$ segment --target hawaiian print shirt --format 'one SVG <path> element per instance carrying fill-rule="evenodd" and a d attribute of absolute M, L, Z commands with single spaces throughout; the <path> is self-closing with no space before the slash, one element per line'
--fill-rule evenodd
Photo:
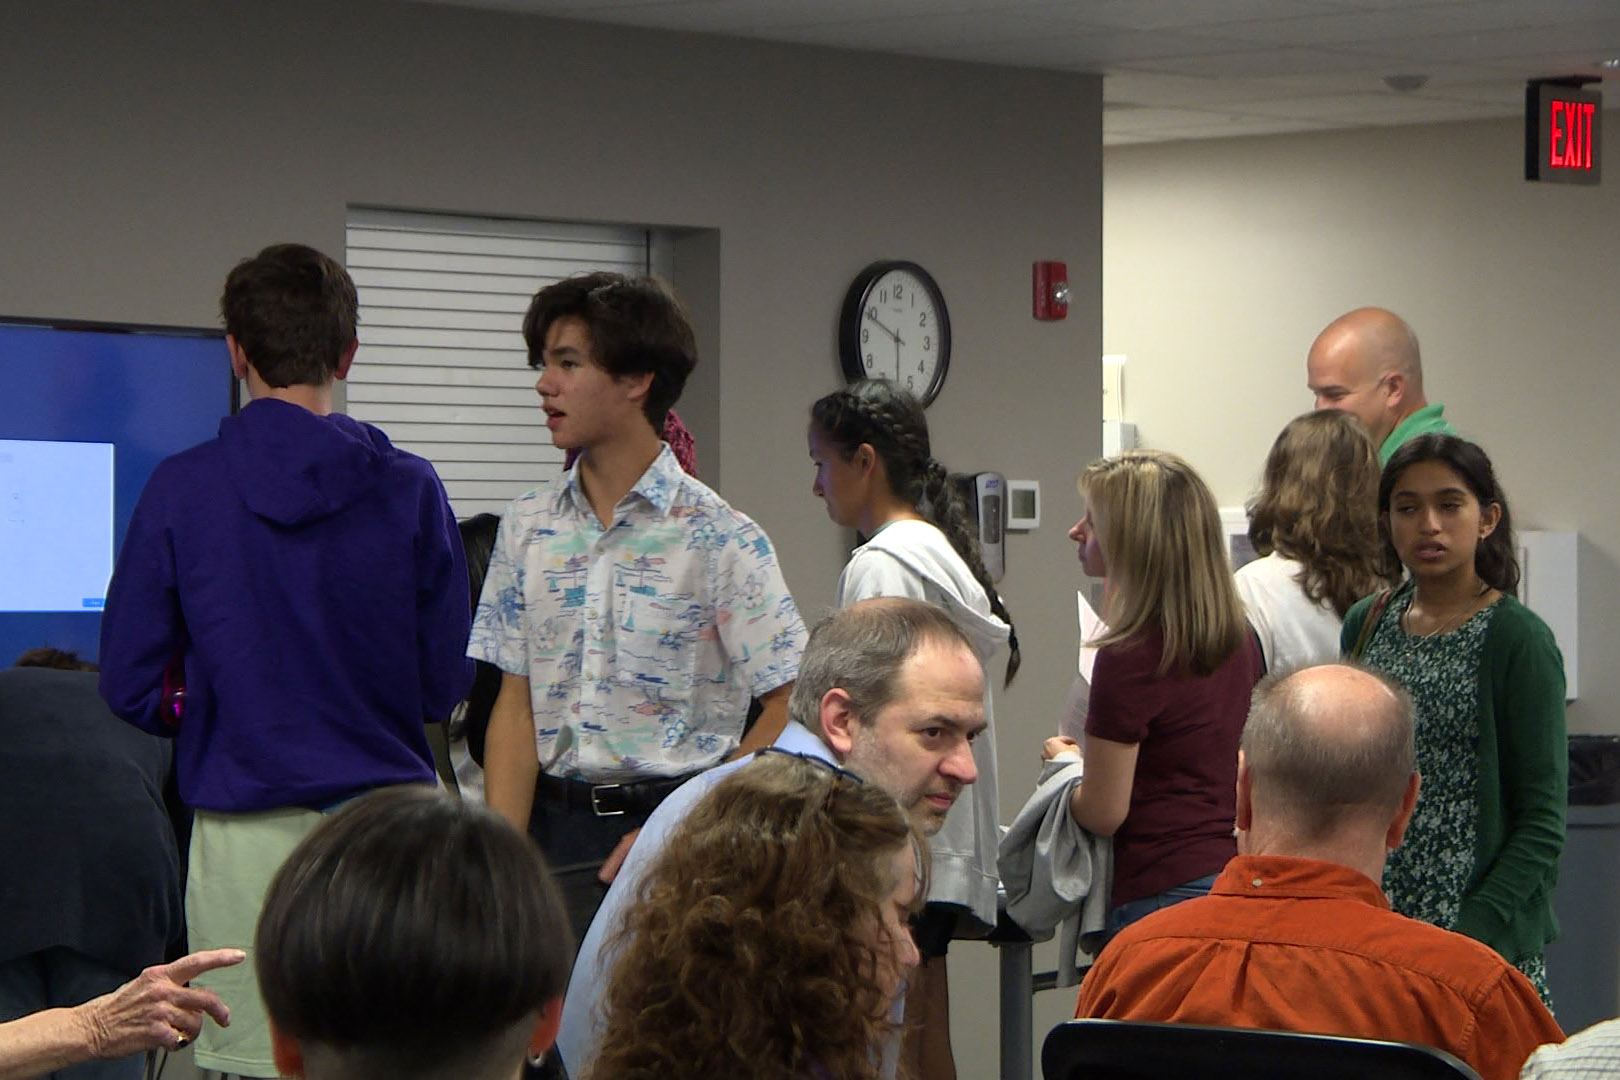
<path fill-rule="evenodd" d="M 763 529 L 683 471 L 667 446 L 616 508 L 612 528 L 603 529 L 580 486 L 578 463 L 563 479 L 520 496 L 505 511 L 474 620 L 467 654 L 529 679 L 538 757 L 552 775 L 607 783 L 686 774 L 714 765 L 739 743 L 750 698 L 795 680 L 807 633 Z"/>

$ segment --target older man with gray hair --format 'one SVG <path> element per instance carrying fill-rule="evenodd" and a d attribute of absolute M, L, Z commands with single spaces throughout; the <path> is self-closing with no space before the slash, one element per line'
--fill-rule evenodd
<path fill-rule="evenodd" d="M 1185 902 L 1128 926 L 1108 945 L 1082 985 L 1077 1016 L 1222 1025 L 1353 1036 L 1423 1044 L 1449 1051 L 1490 1080 L 1513 1078 L 1534 1047 L 1563 1035 L 1528 980 L 1491 949 L 1467 937 L 1394 914 L 1379 885 L 1387 853 L 1401 843 L 1418 797 L 1412 704 L 1403 692 L 1377 675 L 1344 663 L 1305 668 L 1259 687 L 1240 743 L 1237 800 L 1238 855 L 1226 867 L 1207 897 Z"/>
<path fill-rule="evenodd" d="M 775 749 L 839 764 L 893 795 L 925 835 L 937 834 L 957 796 L 978 778 L 971 743 L 985 730 L 983 670 L 971 644 L 942 607 L 908 598 L 876 598 L 852 605 L 828 616 L 811 632 L 788 703 L 790 721 L 774 742 Z M 643 876 L 694 805 L 725 776 L 751 762 L 752 757 L 714 768 L 688 781 L 660 805 L 646 823 L 585 936 L 567 992 L 557 1046 L 570 1075 L 581 1076 L 596 1053 L 601 1029 L 596 1007 L 617 949 L 634 946 L 615 937 Z"/>

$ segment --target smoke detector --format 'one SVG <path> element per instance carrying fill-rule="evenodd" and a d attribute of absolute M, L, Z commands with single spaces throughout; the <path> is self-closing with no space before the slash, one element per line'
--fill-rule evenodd
<path fill-rule="evenodd" d="M 1398 93 L 1407 94 L 1414 92 L 1422 88 L 1429 81 L 1429 76 L 1425 74 L 1393 74 L 1382 77 L 1382 82 L 1391 90 Z"/>

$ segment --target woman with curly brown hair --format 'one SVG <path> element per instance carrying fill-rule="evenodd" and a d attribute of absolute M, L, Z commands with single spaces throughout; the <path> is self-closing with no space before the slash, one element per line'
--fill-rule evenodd
<path fill-rule="evenodd" d="M 1275 673 L 1338 659 L 1342 619 L 1353 603 L 1399 579 L 1378 531 L 1377 504 L 1380 466 L 1372 440 L 1351 413 L 1324 408 L 1295 418 L 1279 433 L 1267 457 L 1260 491 L 1249 504 L 1249 538 L 1260 557 L 1239 569 L 1235 580 L 1249 620 L 1260 642 L 1268 670 Z"/>
<path fill-rule="evenodd" d="M 716 786 L 694 809 L 649 872 L 619 934 L 622 947 L 604 994 L 602 1048 L 586 1074 L 587 1080 L 675 1080 L 741 1076 L 753 1080 L 874 1080 L 881 1075 L 884 1045 L 896 1028 L 889 1015 L 900 984 L 918 958 L 905 921 L 926 892 L 924 844 L 895 800 L 880 788 L 825 762 L 769 749 Z"/>

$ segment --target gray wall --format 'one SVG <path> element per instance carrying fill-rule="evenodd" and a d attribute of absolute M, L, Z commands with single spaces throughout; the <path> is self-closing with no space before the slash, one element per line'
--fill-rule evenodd
<path fill-rule="evenodd" d="M 1010 541 L 1005 592 L 1024 642 L 1025 673 L 999 700 L 1003 815 L 1010 816 L 1033 781 L 1040 739 L 1052 728 L 1074 665 L 1076 564 L 1063 532 L 1075 515 L 1074 475 L 1099 444 L 1101 285 L 1100 83 L 1094 78 L 566 24 L 506 14 L 364 0 L 98 3 L 32 1 L 0 5 L 0 307 L 6 313 L 210 325 L 224 273 L 235 260 L 274 240 L 299 240 L 339 254 L 348 203 L 708 230 L 675 252 L 676 265 L 719 266 L 718 286 L 693 299 L 714 333 L 691 407 L 709 469 L 731 501 L 759 519 L 777 543 L 790 586 L 809 616 L 829 602 L 846 543 L 813 497 L 801 430 L 810 400 L 838 386 L 833 324 L 845 286 L 870 259 L 913 258 L 933 271 L 949 300 L 956 342 L 950 382 L 930 413 L 937 456 L 953 469 L 993 469 L 1043 482 L 1048 524 Z M 959 1052 L 964 1077 L 994 1074 L 994 985 L 983 946 L 953 951 Z M 1066 258 L 1077 290 L 1068 322 L 1042 325 L 1029 317 L 1031 261 Z"/>

